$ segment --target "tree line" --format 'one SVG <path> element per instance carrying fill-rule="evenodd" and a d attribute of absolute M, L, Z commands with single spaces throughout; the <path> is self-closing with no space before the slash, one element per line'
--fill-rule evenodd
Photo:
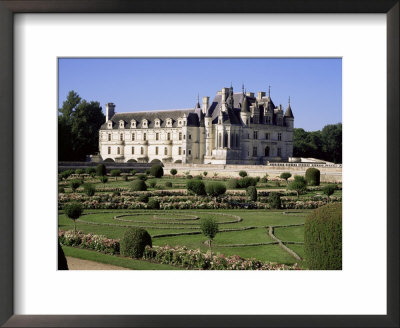
<path fill-rule="evenodd" d="M 331 125 L 327 125 L 321 130 L 308 132 L 301 128 L 294 128 L 294 134 L 293 157 L 310 157 L 324 160 L 336 163 L 342 163 L 342 123 L 339 123 Z"/>

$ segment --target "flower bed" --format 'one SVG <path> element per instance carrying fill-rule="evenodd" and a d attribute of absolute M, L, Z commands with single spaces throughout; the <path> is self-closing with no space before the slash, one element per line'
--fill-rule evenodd
<path fill-rule="evenodd" d="M 95 250 L 101 252 L 112 255 L 119 254 L 120 250 L 120 239 L 109 239 L 104 236 L 100 235 L 88 234 L 84 234 L 81 232 L 77 232 L 75 235 L 73 231 L 64 231 L 60 230 L 58 235 L 59 239 L 61 245 L 78 247 L 82 248 Z"/>
<path fill-rule="evenodd" d="M 209 253 L 202 253 L 199 249 L 195 250 L 192 250 L 185 247 L 172 247 L 168 246 L 157 247 L 157 246 L 152 247 L 146 246 L 143 257 L 148 260 L 164 264 L 170 264 L 180 266 L 189 269 L 214 270 L 299 270 L 297 264 L 290 266 L 282 264 L 270 263 L 264 263 L 255 259 L 245 259 L 236 255 L 227 257 L 222 254 L 212 255 Z"/>

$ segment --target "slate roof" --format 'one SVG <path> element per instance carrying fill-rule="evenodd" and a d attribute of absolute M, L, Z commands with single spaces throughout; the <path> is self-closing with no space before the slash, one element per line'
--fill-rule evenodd
<path fill-rule="evenodd" d="M 142 120 L 145 119 L 148 121 L 148 128 L 155 128 L 155 119 L 160 119 L 160 127 L 166 127 L 166 120 L 171 117 L 172 121 L 172 127 L 178 127 L 178 119 L 183 118 L 186 113 L 187 119 L 187 126 L 200 126 L 200 120 L 199 118 L 201 110 L 202 109 L 198 108 L 194 109 L 170 110 L 151 111 L 143 112 L 120 113 L 116 113 L 111 119 L 113 122 L 113 129 L 119 129 L 119 121 L 123 119 L 126 128 L 130 128 L 132 118 L 137 121 L 136 126 L 138 128 L 142 128 Z M 107 125 L 105 122 L 101 127 L 101 129 L 107 129 Z"/>
<path fill-rule="evenodd" d="M 290 104 L 289 104 L 284 115 L 285 117 L 289 117 L 294 118 Z"/>

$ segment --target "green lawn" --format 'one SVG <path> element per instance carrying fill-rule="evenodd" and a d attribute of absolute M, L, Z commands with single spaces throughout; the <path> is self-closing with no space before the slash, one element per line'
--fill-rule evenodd
<path fill-rule="evenodd" d="M 298 224 L 303 224 L 309 210 L 297 210 L 291 215 L 286 215 L 284 211 L 250 210 L 244 209 L 242 210 L 181 210 L 177 211 L 125 210 L 85 210 L 84 213 L 91 213 L 82 216 L 77 224 L 77 229 L 85 233 L 104 235 L 109 238 L 121 238 L 128 226 L 143 226 L 152 235 L 183 233 L 196 231 L 200 233 L 199 220 L 188 220 L 197 217 L 201 219 L 211 217 L 220 223 L 219 229 L 240 229 L 252 227 L 254 229 L 238 231 L 219 232 L 216 236 L 213 243 L 213 251 L 227 255 L 237 255 L 247 258 L 255 258 L 262 261 L 292 264 L 297 261 L 277 245 L 260 245 L 254 246 L 250 244 L 261 243 L 268 243 L 273 241 L 268 235 L 267 226 Z M 165 245 L 176 246 L 185 246 L 192 249 L 200 249 L 205 252 L 209 248 L 203 243 L 208 239 L 201 234 L 190 235 L 170 236 L 153 238 L 153 244 L 159 246 Z M 275 228 L 277 237 L 284 241 L 303 241 L 303 226 L 298 227 Z M 63 230 L 73 230 L 73 222 L 60 212 L 59 217 L 59 228 Z M 301 256 L 303 245 L 287 245 Z M 116 221 L 113 216 L 126 214 L 130 215 L 122 218 L 127 221 Z M 229 223 L 226 221 L 236 221 L 236 215 L 244 219 L 240 222 Z M 238 244 L 247 246 L 232 247 Z M 102 254 L 93 253 L 97 256 Z M 96 223 L 96 225 L 88 223 Z"/>
<path fill-rule="evenodd" d="M 131 269 L 134 270 L 179 270 L 179 267 L 164 264 L 152 263 L 147 261 L 141 260 L 132 259 L 124 257 L 103 254 L 95 251 L 64 246 L 62 248 L 66 257 L 67 256 L 87 260 L 98 262 Z"/>

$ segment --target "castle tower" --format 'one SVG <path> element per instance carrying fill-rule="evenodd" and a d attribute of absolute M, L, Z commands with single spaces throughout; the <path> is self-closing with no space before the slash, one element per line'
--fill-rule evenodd
<path fill-rule="evenodd" d="M 290 98 L 289 96 L 288 106 L 285 112 L 284 117 L 284 123 L 288 128 L 293 129 L 294 127 L 294 118 L 292 110 L 290 104 Z"/>
<path fill-rule="evenodd" d="M 204 130 L 205 128 L 205 156 L 210 156 L 211 158 L 213 146 L 213 135 L 212 118 L 207 111 L 205 118 L 204 119 L 205 125 Z"/>
<path fill-rule="evenodd" d="M 242 122 L 243 125 L 248 126 L 249 126 L 250 122 L 250 117 L 251 115 L 249 102 L 246 95 L 243 94 L 243 98 L 241 108 L 240 115 Z"/>

